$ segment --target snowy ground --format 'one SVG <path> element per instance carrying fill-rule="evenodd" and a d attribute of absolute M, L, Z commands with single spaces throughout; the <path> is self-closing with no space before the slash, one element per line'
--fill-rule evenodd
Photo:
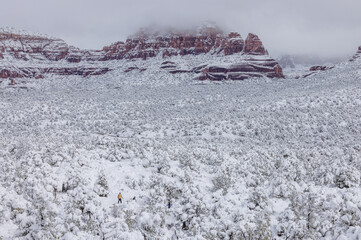
<path fill-rule="evenodd" d="M 361 195 L 360 182 L 361 160 L 361 84 L 360 63 L 345 64 L 306 79 L 253 79 L 236 82 L 203 82 L 192 80 L 191 75 L 170 75 L 155 68 L 142 73 L 134 72 L 123 74 L 123 70 L 135 63 L 130 62 L 119 69 L 100 77 L 81 78 L 75 77 L 32 80 L 10 87 L 3 81 L 0 86 L 0 239 L 243 239 L 361 239 Z M 124 197 L 123 204 L 117 204 L 117 195 L 120 191 Z M 149 62 L 136 63 L 141 67 Z"/>

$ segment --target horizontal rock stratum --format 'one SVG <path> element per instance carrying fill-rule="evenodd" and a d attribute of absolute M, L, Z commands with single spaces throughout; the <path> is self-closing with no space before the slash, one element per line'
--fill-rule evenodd
<path fill-rule="evenodd" d="M 283 77 L 282 69 L 274 59 L 270 58 L 260 39 L 254 34 L 249 34 L 244 41 L 239 33 L 225 33 L 216 26 L 207 26 L 192 30 L 183 31 L 173 30 L 159 31 L 141 30 L 123 42 L 117 42 L 100 50 L 83 50 L 69 45 L 63 40 L 51 37 L 5 29 L 0 29 L 0 78 L 41 78 L 48 74 L 65 75 L 79 75 L 84 76 L 105 74 L 113 69 L 105 63 L 111 61 L 113 67 L 118 61 L 121 68 L 122 61 L 138 61 L 147 60 L 151 64 L 160 65 L 159 59 L 172 59 L 176 56 L 191 56 L 190 60 L 199 58 L 206 59 L 212 59 L 212 63 L 205 63 L 200 66 L 195 63 L 190 69 L 179 69 L 176 63 L 169 69 L 169 73 L 193 73 L 196 79 L 225 80 L 241 80 L 251 77 Z"/>

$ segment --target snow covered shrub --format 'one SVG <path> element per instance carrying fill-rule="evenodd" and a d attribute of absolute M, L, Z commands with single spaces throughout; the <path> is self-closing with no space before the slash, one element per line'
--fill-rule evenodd
<path fill-rule="evenodd" d="M 175 160 L 176 159 L 182 164 L 182 168 L 187 168 L 187 167 L 192 170 L 198 171 L 197 166 L 197 164 L 194 159 L 192 155 L 188 153 L 184 152 L 176 156 Z"/>
<path fill-rule="evenodd" d="M 36 223 L 36 219 L 35 216 L 32 216 L 26 215 L 16 219 L 17 224 L 18 222 L 19 228 L 17 232 L 17 237 L 27 237 L 30 239 L 35 239 L 30 236 L 39 229 L 39 227 Z"/>
<path fill-rule="evenodd" d="M 359 199 L 357 199 L 356 195 L 356 191 L 350 190 L 345 190 L 348 191 L 344 193 L 342 197 L 343 202 L 339 211 L 340 213 L 340 221 L 342 225 L 350 227 L 357 226 L 361 226 L 361 204 Z"/>
<path fill-rule="evenodd" d="M 330 167 L 326 166 L 323 165 L 321 166 L 315 170 L 315 183 L 322 186 L 325 186 L 330 185 L 328 186 L 334 185 L 335 180 L 335 176 L 329 168 Z"/>
<path fill-rule="evenodd" d="M 356 187 L 360 185 L 360 173 L 358 170 L 351 166 L 347 166 L 337 169 L 336 173 L 335 182 L 337 187 L 340 188 L 345 188 Z"/>
<path fill-rule="evenodd" d="M 153 239 L 157 233 L 157 230 L 160 230 L 155 224 L 153 215 L 148 213 L 149 212 L 142 212 L 138 220 L 140 227 L 143 231 L 143 235 L 144 233 L 147 237 L 143 237 L 146 239 L 147 239 L 148 236 L 151 239 Z"/>
<path fill-rule="evenodd" d="M 256 187 L 249 196 L 247 203 L 247 205 L 250 210 L 259 209 L 263 209 L 267 206 L 268 202 L 268 197 L 264 191 L 261 187 Z"/>
<path fill-rule="evenodd" d="M 133 210 L 129 209 L 128 209 L 124 211 L 125 217 L 125 223 L 129 226 L 127 227 L 131 230 L 135 228 L 136 228 L 137 224 L 136 214 Z"/>
<path fill-rule="evenodd" d="M 214 190 L 215 192 L 221 189 L 222 189 L 223 195 L 225 195 L 230 187 L 232 183 L 231 172 L 232 172 L 230 168 L 226 167 L 226 168 L 221 170 L 218 174 L 212 181 L 212 182 L 214 186 Z"/>
<path fill-rule="evenodd" d="M 295 184 L 292 182 L 281 182 L 278 184 L 274 184 L 273 195 L 278 198 L 287 198 L 291 197 L 292 193 L 293 195 L 295 191 Z"/>
<path fill-rule="evenodd" d="M 6 221 L 10 220 L 10 218 L 12 214 L 12 212 L 9 206 L 11 206 L 11 198 L 16 195 L 12 192 L 14 191 L 7 191 L 6 193 L 5 188 L 3 188 L 0 184 L 0 224 Z"/>
<path fill-rule="evenodd" d="M 254 239 L 265 240 L 271 240 L 272 238 L 272 234 L 270 226 L 270 216 L 266 213 L 262 211 L 256 214 L 254 219 L 250 222 L 240 226 L 240 228 L 237 232 L 235 239 L 254 240 Z"/>
<path fill-rule="evenodd" d="M 108 182 L 104 173 L 104 171 L 101 171 L 98 176 L 98 178 L 94 186 L 94 192 L 99 195 L 97 196 L 104 197 L 108 197 L 109 191 Z"/>
<path fill-rule="evenodd" d="M 291 203 L 288 208 L 279 215 L 276 234 L 285 238 L 286 239 L 320 239 L 329 236 L 335 236 L 335 223 L 341 221 L 341 216 L 345 215 L 342 211 L 344 203 L 342 199 L 335 197 L 334 193 L 328 194 L 316 188 L 310 187 L 301 192 L 295 192 L 293 196 L 290 197 Z M 344 225 L 344 223 L 340 224 L 336 224 L 337 226 Z"/>

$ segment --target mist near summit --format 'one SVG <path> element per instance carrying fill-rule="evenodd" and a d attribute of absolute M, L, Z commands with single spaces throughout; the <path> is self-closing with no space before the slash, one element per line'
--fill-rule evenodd
<path fill-rule="evenodd" d="M 331 1 L 321 0 L 311 0 L 297 1 L 277 0 L 273 1 L 265 0 L 248 1 L 230 0 L 186 0 L 182 1 L 166 0 L 139 0 L 135 1 L 125 0 L 105 0 L 101 1 L 91 0 L 64 0 L 60 1 L 50 0 L 12 0 L 2 4 L 3 12 L 0 16 L 1 27 L 7 26 L 34 32 L 39 32 L 63 39 L 70 44 L 80 48 L 91 49 L 99 49 L 114 42 L 126 40 L 127 36 L 134 34 L 139 28 L 151 25 L 171 26 L 183 28 L 199 25 L 206 21 L 212 21 L 226 31 L 238 31 L 244 39 L 249 32 L 257 34 L 273 57 L 285 54 L 309 54 L 330 57 L 351 56 L 361 41 L 361 2 L 357 0 Z"/>

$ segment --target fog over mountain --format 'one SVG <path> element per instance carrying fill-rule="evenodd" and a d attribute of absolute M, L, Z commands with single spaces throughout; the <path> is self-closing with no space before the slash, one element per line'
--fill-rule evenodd
<path fill-rule="evenodd" d="M 281 0 L 270 1 L 264 0 L 250 1 L 228 0 L 221 1 L 211 0 L 184 1 L 140 0 L 135 1 L 125 0 L 106 0 L 102 1 L 88 0 L 79 0 L 75 1 L 67 0 L 60 1 L 48 0 L 12 0 L 2 4 L 3 11 L 0 18 L 3 27 L 7 26 L 44 33 L 61 38 L 73 45 L 82 48 L 100 49 L 105 45 L 121 40 L 132 34 L 142 27 L 154 24 L 181 27 L 186 27 L 199 24 L 205 21 L 213 21 L 226 30 L 240 32 L 244 38 L 249 31 L 258 34 L 268 48 L 271 55 L 276 56 L 286 54 L 309 54 L 325 56 L 337 56 L 352 55 L 361 41 L 361 16 L 360 12 L 361 4 L 359 0 L 332 1 L 320 0 L 291 1 Z"/>

